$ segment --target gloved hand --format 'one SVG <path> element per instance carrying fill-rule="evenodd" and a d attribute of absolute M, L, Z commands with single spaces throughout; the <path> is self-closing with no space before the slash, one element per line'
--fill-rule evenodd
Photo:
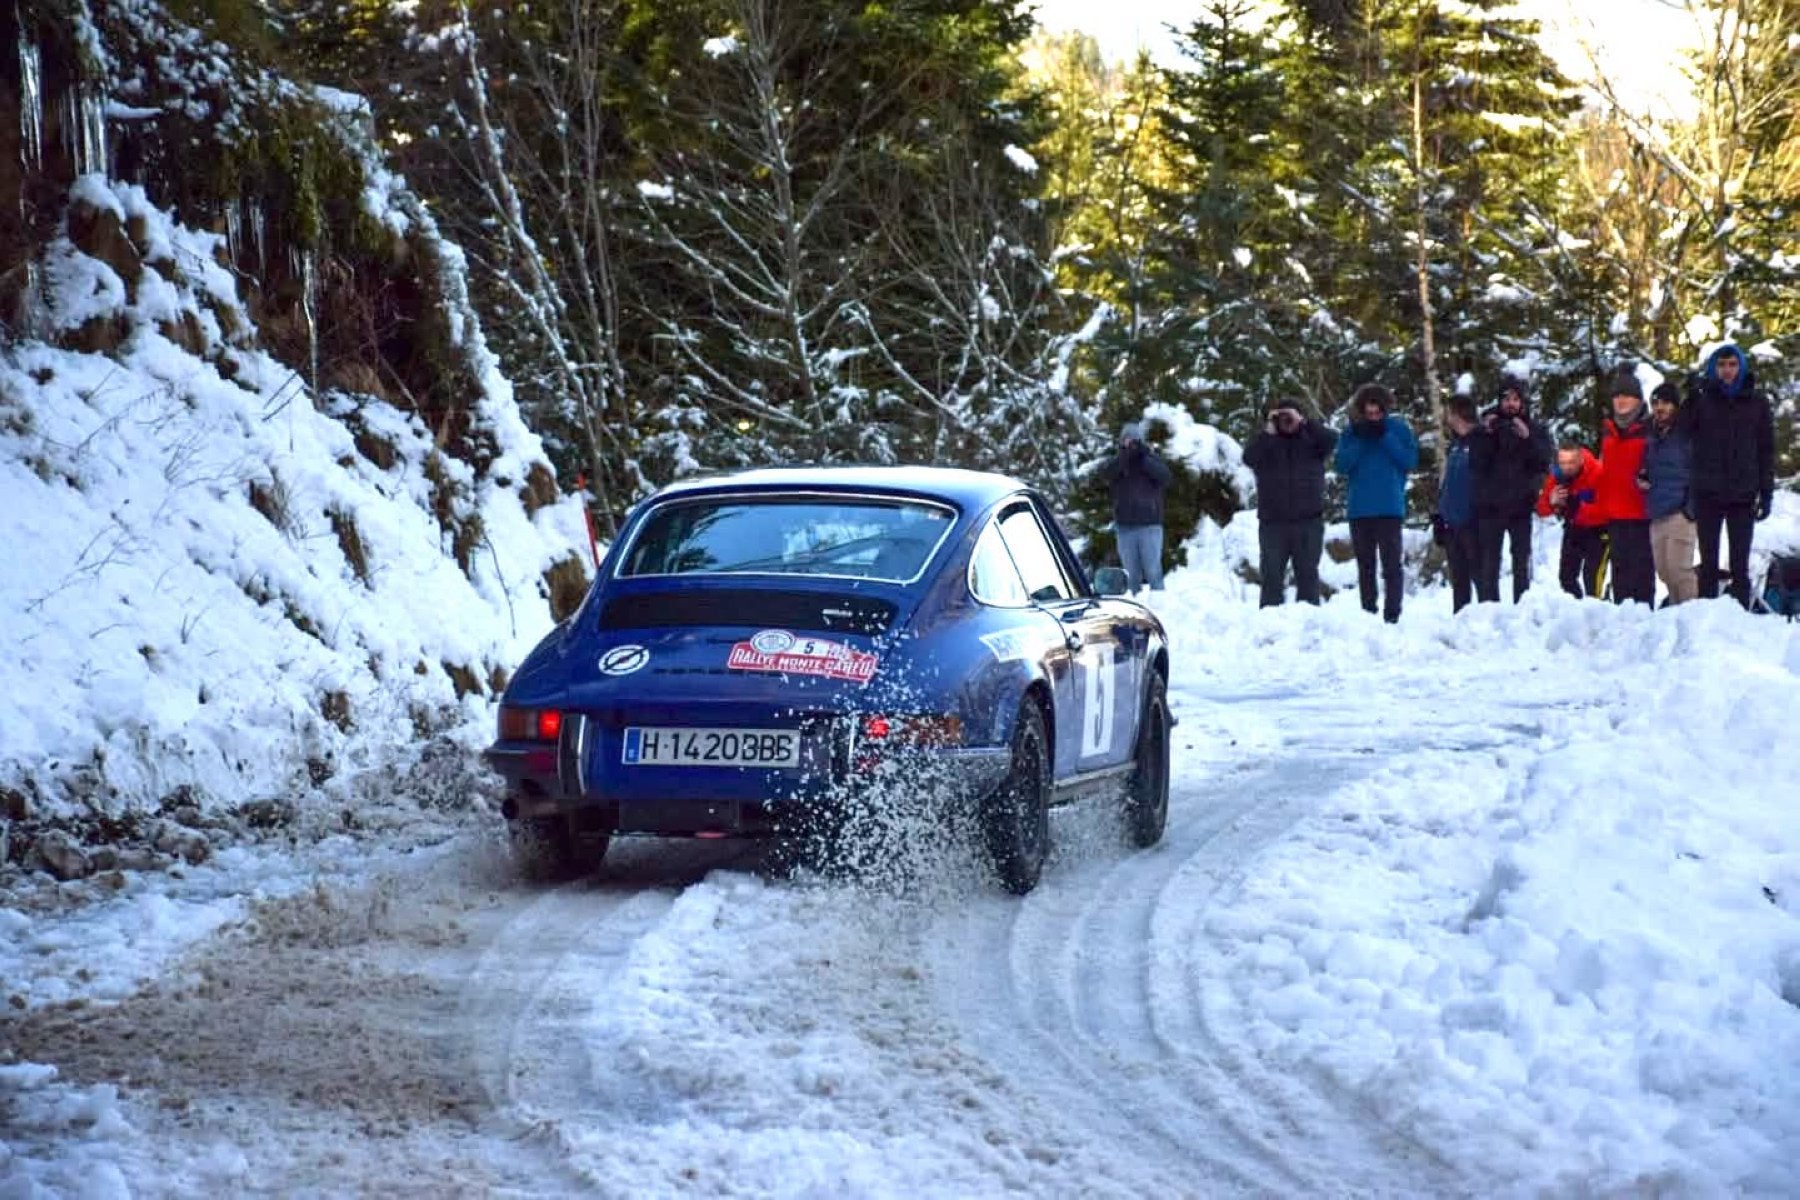
<path fill-rule="evenodd" d="M 1772 492 L 1764 492 L 1759 495 L 1755 512 L 1755 520 L 1759 522 L 1765 520 L 1772 514 Z"/>

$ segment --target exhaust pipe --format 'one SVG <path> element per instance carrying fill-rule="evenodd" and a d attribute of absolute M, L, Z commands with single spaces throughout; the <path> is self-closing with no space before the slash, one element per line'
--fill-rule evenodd
<path fill-rule="evenodd" d="M 504 798 L 501 808 L 501 815 L 509 821 L 517 818 L 520 810 L 518 800 L 513 795 L 509 795 Z"/>

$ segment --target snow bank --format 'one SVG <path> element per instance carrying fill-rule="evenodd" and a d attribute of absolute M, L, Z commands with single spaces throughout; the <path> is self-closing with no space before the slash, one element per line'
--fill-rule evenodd
<path fill-rule="evenodd" d="M 323 779 L 373 763 L 434 733 L 482 718 L 492 686 L 550 624 L 543 573 L 583 544 L 578 507 L 567 501 L 527 512 L 526 476 L 544 463 L 541 444 L 523 425 L 470 317 L 454 322 L 482 387 L 474 424 L 490 436 L 494 457 L 483 472 L 441 453 L 418 417 L 367 397 L 312 397 L 296 372 L 258 350 L 233 277 L 215 259 L 223 238 L 176 225 L 136 188 L 86 176 L 73 191 L 79 208 L 112 217 L 142 251 L 142 272 L 132 281 L 61 236 L 46 259 L 48 333 L 68 343 L 85 329 L 113 327 L 115 346 L 86 354 L 37 341 L 12 345 L 0 364 L 0 532 L 12 565 L 0 580 L 12 651 L 0 665 L 0 785 L 29 796 L 34 817 L 120 812 L 177 794 L 202 808 L 304 794 Z M 465 571 L 446 518 L 461 532 Z M 461 261 L 443 245 L 446 272 Z"/>
<path fill-rule="evenodd" d="M 1493 1194 L 1794 1194 L 1800 1175 L 1800 829 L 1791 792 L 1800 767 L 1792 715 L 1800 695 L 1800 628 L 1720 601 L 1661 611 L 1572 600 L 1541 586 L 1520 605 L 1478 605 L 1453 618 L 1441 589 L 1414 599 L 1397 628 L 1369 619 L 1347 594 L 1318 609 L 1248 610 L 1214 557 L 1211 570 L 1177 573 L 1156 603 L 1173 631 L 1177 698 L 1289 688 L 1307 694 L 1354 688 L 1378 728 L 1421 695 L 1438 696 L 1444 727 L 1421 732 L 1420 746 L 1309 807 L 1301 824 L 1246 865 L 1239 885 L 1208 917 L 1212 1018 L 1278 1071 L 1323 1077 L 1443 1161 L 1490 1170 Z M 1772 543 L 1792 529 L 1800 498 L 1783 497 L 1781 514 L 1761 528 Z M 1458 722 L 1458 696 L 1485 715 Z"/>

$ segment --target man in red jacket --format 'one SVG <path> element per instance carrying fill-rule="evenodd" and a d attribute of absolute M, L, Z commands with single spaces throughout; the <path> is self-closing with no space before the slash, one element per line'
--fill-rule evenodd
<path fill-rule="evenodd" d="M 1645 493 L 1649 485 L 1643 471 L 1650 427 L 1641 385 L 1635 374 L 1627 369 L 1618 373 L 1610 386 L 1612 413 L 1603 423 L 1599 503 L 1606 517 L 1615 602 L 1637 601 L 1649 605 L 1654 603 L 1656 578 Z"/>
<path fill-rule="evenodd" d="M 1570 441 L 1557 450 L 1556 461 L 1544 485 L 1536 509 L 1542 517 L 1559 516 L 1564 522 L 1564 534 L 1559 566 L 1559 580 L 1564 591 L 1577 598 L 1599 593 L 1606 552 L 1607 514 L 1598 501 L 1597 489 L 1601 475 L 1600 462 L 1581 444 Z"/>

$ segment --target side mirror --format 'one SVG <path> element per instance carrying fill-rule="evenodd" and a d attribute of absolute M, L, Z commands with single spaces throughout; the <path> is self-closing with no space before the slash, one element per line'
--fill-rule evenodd
<path fill-rule="evenodd" d="M 1101 567 L 1093 575 L 1093 586 L 1100 595 L 1115 596 L 1126 595 L 1129 591 L 1129 580 L 1125 571 L 1118 567 Z"/>

